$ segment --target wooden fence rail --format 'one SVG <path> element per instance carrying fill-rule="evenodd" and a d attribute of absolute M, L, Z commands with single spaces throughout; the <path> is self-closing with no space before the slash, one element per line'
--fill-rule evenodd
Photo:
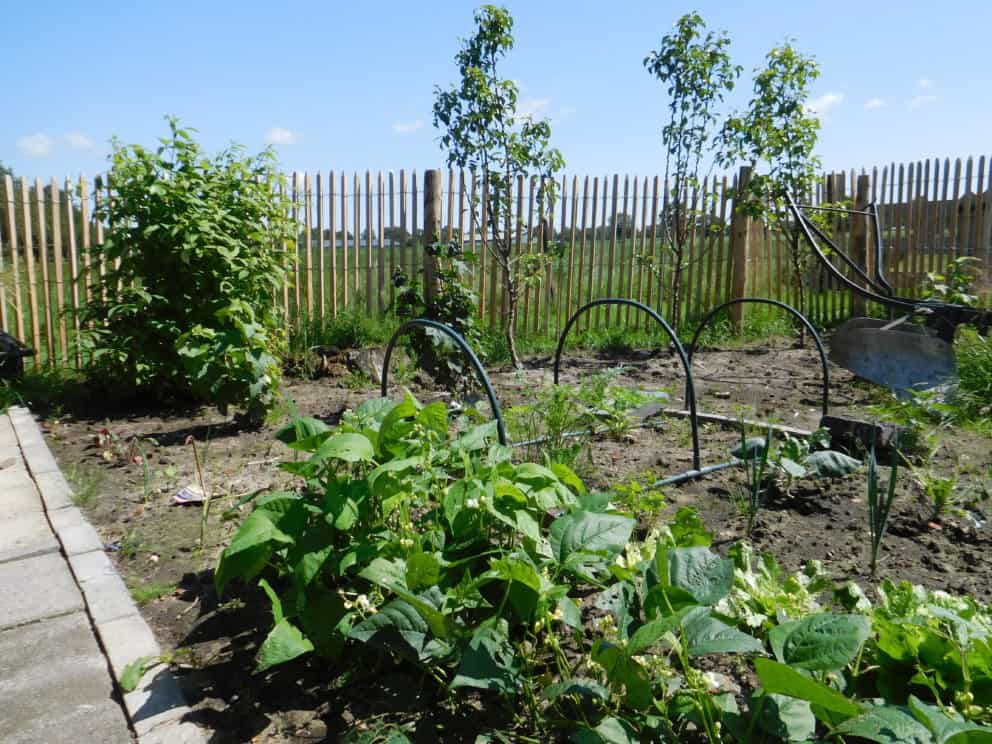
<path fill-rule="evenodd" d="M 293 173 L 288 180 L 293 216 L 299 226 L 297 241 L 285 247 L 298 256 L 288 286 L 278 299 L 290 328 L 351 312 L 381 318 L 395 302 L 394 272 L 423 281 L 425 227 L 429 219 L 442 240 L 456 241 L 477 258 L 470 275 L 483 322 L 496 327 L 506 319 L 501 269 L 488 252 L 487 215 L 472 210 L 487 186 L 477 175 L 462 171 L 400 172 Z M 542 183 L 521 177 L 512 185 L 514 212 L 503 216 L 518 255 L 542 251 L 541 224 L 544 219 L 558 249 L 541 283 L 528 284 L 520 297 L 519 333 L 556 334 L 575 310 L 589 300 L 612 295 L 639 299 L 668 317 L 673 264 L 665 240 L 669 187 L 659 176 L 562 176 L 553 213 L 543 215 L 539 201 Z M 98 203 L 112 194 L 106 179 L 41 183 L 5 176 L 0 185 L 0 326 L 39 351 L 32 364 L 49 367 L 79 366 L 79 323 L 74 311 L 86 301 L 93 280 L 108 268 L 95 261 L 93 246 L 102 243 L 105 226 L 93 218 Z M 963 160 L 939 159 L 824 175 L 811 197 L 813 202 L 876 203 L 880 207 L 886 276 L 899 292 L 913 294 L 929 272 L 939 272 L 957 255 L 981 258 L 986 288 L 992 266 L 992 162 L 984 156 Z M 776 224 L 750 224 L 734 215 L 734 195 L 739 175 L 708 178 L 690 198 L 695 205 L 683 275 L 682 314 L 675 322 L 686 324 L 731 297 L 749 295 L 798 302 L 788 235 Z M 865 310 L 820 265 L 806 270 L 807 312 L 814 324 L 829 326 Z M 850 254 L 871 262 L 865 225 L 843 218 L 833 221 L 834 236 Z M 585 327 L 595 329 L 641 326 L 643 319 L 625 309 L 608 308 L 585 316 Z"/>

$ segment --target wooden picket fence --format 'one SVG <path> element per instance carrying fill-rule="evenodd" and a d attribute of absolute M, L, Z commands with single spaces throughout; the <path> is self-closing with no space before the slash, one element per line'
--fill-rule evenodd
<path fill-rule="evenodd" d="M 463 171 L 423 172 L 401 170 L 397 173 L 294 173 L 288 178 L 293 214 L 299 225 L 295 267 L 279 302 L 290 327 L 351 312 L 378 318 L 389 313 L 395 298 L 394 271 L 423 280 L 425 227 L 440 225 L 440 237 L 479 257 L 470 274 L 482 320 L 495 328 L 506 320 L 501 274 L 470 209 L 484 187 L 477 176 Z M 518 254 L 541 251 L 538 226 L 547 215 L 560 248 L 542 282 L 528 285 L 520 301 L 520 334 L 557 334 L 577 308 L 594 298 L 617 296 L 638 299 L 668 317 L 672 261 L 664 240 L 667 188 L 660 176 L 563 176 L 553 213 L 541 215 L 538 179 L 518 179 L 513 188 L 514 213 L 509 220 Z M 93 278 L 106 270 L 93 256 L 93 247 L 101 243 L 106 227 L 92 217 L 101 199 L 109 198 L 105 180 L 28 181 L 6 177 L 0 182 L 0 327 L 38 349 L 34 364 L 51 367 L 79 365 L 76 308 L 86 301 Z M 901 293 L 915 293 L 928 272 L 940 271 L 954 256 L 969 255 L 982 259 L 986 279 L 992 262 L 992 163 L 985 156 L 963 160 L 934 160 L 825 175 L 810 198 L 816 203 L 849 201 L 857 207 L 872 201 L 880 206 L 887 278 Z M 729 299 L 745 295 L 767 297 L 795 304 L 798 293 L 790 266 L 788 235 L 777 225 L 744 224 L 733 208 L 737 176 L 709 178 L 691 198 L 696 208 L 685 264 L 681 325 Z M 819 326 L 829 326 L 865 310 L 848 291 L 840 289 L 822 266 L 813 265 L 806 276 L 809 317 Z M 604 308 L 585 317 L 585 327 L 612 328 L 642 325 L 646 320 L 628 309 Z M 863 226 L 842 217 L 831 226 L 838 242 L 857 257 L 864 244 Z M 429 172 L 432 189 L 424 189 Z"/>

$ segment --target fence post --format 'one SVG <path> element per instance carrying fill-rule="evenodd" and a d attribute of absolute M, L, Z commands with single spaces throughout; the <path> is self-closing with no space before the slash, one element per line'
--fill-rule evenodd
<path fill-rule="evenodd" d="M 428 250 L 430 245 L 441 240 L 442 181 L 441 170 L 429 169 L 424 172 L 424 253 L 424 296 L 426 301 L 430 302 L 436 294 L 436 270 L 435 260 Z"/>
<path fill-rule="evenodd" d="M 872 252 L 869 248 L 869 240 L 872 228 L 869 224 L 867 215 L 852 215 L 851 238 L 851 257 L 854 262 L 863 268 L 869 277 L 873 276 L 872 267 L 873 259 Z M 870 176 L 861 175 L 857 177 L 853 210 L 863 211 L 868 207 L 870 188 Z M 867 312 L 866 301 L 862 296 L 855 294 L 852 298 L 852 316 L 864 316 Z M 860 281 L 858 285 L 865 286 Z"/>
<path fill-rule="evenodd" d="M 746 296 L 751 231 L 753 218 L 740 209 L 751 177 L 752 169 L 748 166 L 742 166 L 739 172 L 731 221 L 730 253 L 732 266 L 732 279 L 729 300 L 738 299 Z M 729 307 L 730 321 L 735 331 L 739 332 L 743 326 L 745 305 L 741 303 Z"/>

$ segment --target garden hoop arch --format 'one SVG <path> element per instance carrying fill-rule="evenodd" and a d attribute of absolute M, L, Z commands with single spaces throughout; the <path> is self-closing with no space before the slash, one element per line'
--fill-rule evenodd
<path fill-rule="evenodd" d="M 578 318 L 591 309 L 598 306 L 615 305 L 634 307 L 648 314 L 666 331 L 678 354 L 686 376 L 686 390 L 685 397 L 688 410 L 692 439 L 693 470 L 700 471 L 701 463 L 695 391 L 691 370 L 691 364 L 683 346 L 672 328 L 659 313 L 639 301 L 622 298 L 605 298 L 591 301 L 582 306 L 571 316 L 559 338 L 554 360 L 553 379 L 555 385 L 559 385 L 559 373 L 561 357 L 567 335 Z"/>
<path fill-rule="evenodd" d="M 826 353 L 822 341 L 812 323 L 801 313 L 791 306 L 780 301 L 767 298 L 749 297 L 743 297 L 730 300 L 709 311 L 700 323 L 695 332 L 688 348 L 688 359 L 690 365 L 703 329 L 723 310 L 734 305 L 752 303 L 771 305 L 787 311 L 800 321 L 809 333 L 817 348 L 820 358 L 822 370 L 822 416 L 827 416 L 829 412 L 829 372 Z"/>
<path fill-rule="evenodd" d="M 505 426 L 500 406 L 490 380 L 483 366 L 477 356 L 461 335 L 449 326 L 429 319 L 418 318 L 406 322 L 396 330 L 387 345 L 384 353 L 381 386 L 381 397 L 387 397 L 389 364 L 394 347 L 401 336 L 416 327 L 430 328 L 442 332 L 455 342 L 459 349 L 469 361 L 485 391 L 493 412 L 497 425 L 498 440 L 501 445 L 508 446 L 508 441 Z"/>

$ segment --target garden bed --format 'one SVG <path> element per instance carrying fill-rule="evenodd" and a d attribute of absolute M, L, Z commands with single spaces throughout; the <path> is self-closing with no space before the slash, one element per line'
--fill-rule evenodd
<path fill-rule="evenodd" d="M 268 602 L 260 591 L 244 589 L 217 602 L 212 573 L 220 552 L 246 513 L 236 511 L 237 500 L 259 489 L 280 489 L 294 480 L 276 467 L 295 454 L 274 438 L 276 425 L 245 431 L 212 410 L 111 413 L 100 409 L 51 417 L 45 422 L 51 448 L 76 489 L 77 498 L 103 538 L 163 646 L 178 651 L 177 662 L 186 667 L 200 722 L 218 731 L 218 741 L 313 741 L 360 729 L 375 731 L 380 722 L 421 719 L 420 740 L 474 741 L 476 732 L 509 725 L 499 707 L 485 705 L 483 696 L 451 713 L 410 671 L 384 663 L 366 675 L 341 675 L 314 656 L 259 674 L 253 674 L 253 655 L 271 622 Z M 870 592 L 864 472 L 836 480 L 799 479 L 788 491 L 772 493 L 758 515 L 752 539 L 757 550 L 771 552 L 787 572 L 819 559 L 838 583 L 853 579 Z M 915 478 L 903 471 L 878 576 L 975 596 L 980 602 L 992 601 L 992 530 L 971 517 L 948 514 L 936 522 Z M 820 418 L 820 367 L 813 350 L 785 348 L 699 352 L 694 365 L 700 409 L 733 417 L 742 414 L 812 430 Z M 578 471 L 592 489 L 648 487 L 655 479 L 691 468 L 688 421 L 663 416 L 657 425 L 597 437 L 575 462 Z M 714 549 L 720 553 L 743 536 L 745 524 L 733 498 L 743 483 L 743 470 L 734 467 L 669 489 L 639 512 L 641 534 L 685 506 L 693 506 L 714 535 Z M 672 407 L 682 407 L 682 371 L 676 357 L 660 354 L 592 355 L 569 352 L 562 363 L 562 382 L 577 383 L 599 370 L 623 366 L 614 383 L 648 391 L 668 390 Z M 935 474 L 956 475 L 958 492 L 979 494 L 987 484 L 992 461 L 988 438 L 962 430 L 944 430 L 929 466 Z M 301 414 L 335 424 L 344 411 L 378 395 L 376 390 L 345 387 L 340 378 L 288 381 L 285 391 Z M 492 381 L 505 408 L 528 403 L 542 386 L 551 385 L 550 359 L 531 359 L 524 370 L 495 370 Z M 879 399 L 879 393 L 832 366 L 831 412 L 867 418 L 866 407 Z M 741 435 L 731 427 L 700 424 L 703 465 L 725 461 Z M 200 484 L 191 437 L 195 440 L 205 487 L 213 496 L 204 545 L 200 547 L 201 508 L 174 505 L 173 497 L 181 488 Z M 413 382 L 414 393 L 428 401 L 433 393 Z"/>

